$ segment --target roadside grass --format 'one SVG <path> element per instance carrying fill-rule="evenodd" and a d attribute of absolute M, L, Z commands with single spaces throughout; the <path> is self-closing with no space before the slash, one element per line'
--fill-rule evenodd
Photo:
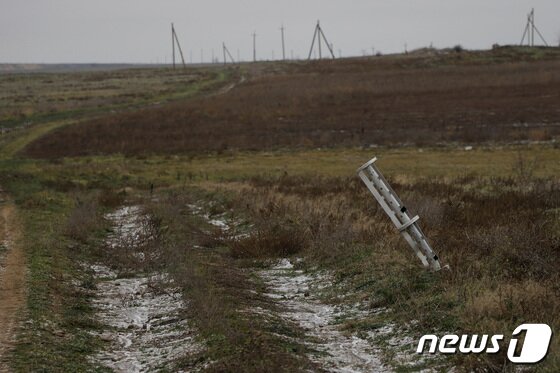
<path fill-rule="evenodd" d="M 28 265 L 26 314 L 10 361 L 13 370 L 18 372 L 41 371 L 47 372 L 70 371 L 104 371 L 93 366 L 89 358 L 102 345 L 100 340 L 90 333 L 99 329 L 90 301 L 95 282 L 92 272 L 82 265 L 96 259 L 106 228 L 102 213 L 120 202 L 120 197 L 109 188 L 86 188 L 79 184 L 75 184 L 50 172 L 36 163 L 13 159 L 0 161 L 0 183 L 16 203 L 23 228 L 23 241 Z"/>
<path fill-rule="evenodd" d="M 13 371 L 88 371 L 92 369 L 87 358 L 99 345 L 99 341 L 88 332 L 96 328 L 96 324 L 92 317 L 92 311 L 89 300 L 91 277 L 79 267 L 79 263 L 86 257 L 89 245 L 95 245 L 95 237 L 100 234 L 100 228 L 90 222 L 87 236 L 78 242 L 64 234 L 62 227 L 72 207 L 73 201 L 69 195 L 49 189 L 30 177 L 14 177 L 4 171 L 1 180 L 3 186 L 16 198 L 25 233 L 23 242 L 26 252 L 28 267 L 28 284 L 27 315 L 11 359 Z"/>

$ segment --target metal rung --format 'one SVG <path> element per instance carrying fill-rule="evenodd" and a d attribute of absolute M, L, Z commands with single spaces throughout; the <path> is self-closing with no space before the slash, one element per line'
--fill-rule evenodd
<path fill-rule="evenodd" d="M 400 233 L 401 232 L 403 231 L 413 224 L 417 221 L 419 220 L 419 216 L 417 215 L 414 217 L 408 222 L 403 225 L 399 228 L 398 228 Z"/>

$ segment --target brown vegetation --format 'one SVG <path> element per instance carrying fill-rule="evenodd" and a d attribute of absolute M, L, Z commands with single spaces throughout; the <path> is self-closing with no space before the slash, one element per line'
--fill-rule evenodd
<path fill-rule="evenodd" d="M 181 153 L 235 149 L 270 149 L 283 147 L 361 146 L 374 144 L 395 145 L 404 144 L 431 145 L 449 142 L 472 143 L 489 142 L 545 141 L 557 138 L 560 132 L 560 63 L 558 59 L 525 63 L 465 63 L 457 64 L 450 56 L 430 64 L 430 59 L 383 57 L 379 59 L 327 61 L 289 67 L 280 73 L 270 74 L 251 80 L 222 95 L 146 109 L 135 113 L 120 114 L 65 128 L 44 137 L 28 147 L 24 153 L 34 157 L 53 157 L 116 153 L 132 154 L 151 153 Z"/>
<path fill-rule="evenodd" d="M 267 221 L 268 224 L 245 237 L 234 239 L 229 242 L 232 255 L 235 258 L 256 258 L 285 257 L 297 254 L 303 250 L 308 244 L 306 234 L 296 226 L 289 226 L 278 224 L 271 224 Z"/>
<path fill-rule="evenodd" d="M 254 290 L 259 287 L 223 247 L 224 237 L 219 239 L 206 221 L 195 214 L 188 206 L 193 204 L 195 195 L 191 190 L 185 193 L 167 193 L 156 203 L 149 205 L 147 210 L 159 232 L 155 245 L 160 254 L 150 263 L 164 269 L 170 273 L 175 283 L 183 289 L 188 306 L 187 312 L 208 348 L 199 356 L 182 361 L 178 367 L 188 369 L 202 361 L 207 363 L 205 372 L 295 372 L 317 370 L 304 356 L 305 348 L 291 338 L 298 332 L 272 312 L 255 317 L 251 310 L 254 306 L 269 309 L 275 306 Z M 224 206 L 214 204 L 214 209 Z M 208 241 L 208 235 L 214 236 Z"/>
<path fill-rule="evenodd" d="M 559 311 L 560 255 L 560 228 L 558 221 L 560 198 L 560 182 L 556 179 L 536 179 L 521 173 L 516 177 L 483 179 L 472 175 L 453 179 L 418 180 L 405 183 L 391 182 L 411 211 L 420 213 L 421 224 L 444 263 L 450 265 L 452 270 L 433 275 L 423 272 L 419 262 L 358 179 L 287 177 L 269 179 L 257 178 L 242 186 L 221 184 L 228 192 L 235 191 L 238 208 L 248 211 L 255 221 L 265 225 L 272 214 L 276 220 L 297 221 L 310 243 L 301 253 L 314 263 L 333 269 L 339 282 L 348 295 L 357 293 L 358 299 L 368 299 L 372 308 L 386 307 L 391 309 L 390 317 L 402 325 L 417 320 L 418 333 L 438 332 L 507 333 L 523 322 L 546 322 L 554 329 L 560 327 Z M 475 356 L 458 358 L 467 369 L 484 367 L 492 371 L 500 371 L 508 364 L 503 348 L 501 353 L 480 362 Z M 347 327 L 368 330 L 380 322 L 373 317 L 353 322 Z M 558 366 L 557 342 L 552 348 L 547 367 Z"/>

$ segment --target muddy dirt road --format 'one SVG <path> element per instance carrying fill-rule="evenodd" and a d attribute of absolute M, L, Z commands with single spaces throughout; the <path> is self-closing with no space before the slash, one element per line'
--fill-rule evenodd
<path fill-rule="evenodd" d="M 0 252 L 0 372 L 8 371 L 6 360 L 6 355 L 13 346 L 18 323 L 20 319 L 21 311 L 25 303 L 25 277 L 26 271 L 24 251 L 19 242 L 21 231 L 13 203 L 1 191 L 0 196 L 1 201 L 0 204 L 0 244 L 2 249 Z"/>

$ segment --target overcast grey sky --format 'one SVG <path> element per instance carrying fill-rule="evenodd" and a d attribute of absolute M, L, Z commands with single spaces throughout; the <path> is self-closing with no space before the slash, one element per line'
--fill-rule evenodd
<path fill-rule="evenodd" d="M 549 43 L 557 44 L 560 36 L 560 0 L 462 0 L 237 0 L 0 0 L 0 62 L 46 63 L 67 62 L 101 62 L 105 63 L 128 62 L 169 62 L 171 58 L 170 21 L 174 23 L 188 63 L 191 53 L 194 62 L 200 62 L 202 48 L 206 62 L 210 60 L 212 48 L 217 56 L 221 55 L 221 42 L 225 42 L 234 57 L 239 53 L 242 59 L 252 59 L 252 33 L 256 30 L 258 59 L 271 59 L 273 52 L 277 59 L 281 53 L 280 25 L 285 24 L 286 46 L 287 54 L 303 57 L 307 55 L 315 23 L 319 18 L 327 37 L 333 43 L 337 56 L 340 50 L 345 55 L 362 55 L 363 51 L 371 52 L 372 47 L 384 53 L 403 51 L 406 42 L 409 50 L 424 46 L 446 47 L 458 44 L 474 49 L 489 48 L 493 43 L 506 44 L 519 43 L 523 32 L 526 15 L 532 6 L 536 8 L 536 24 Z"/>

